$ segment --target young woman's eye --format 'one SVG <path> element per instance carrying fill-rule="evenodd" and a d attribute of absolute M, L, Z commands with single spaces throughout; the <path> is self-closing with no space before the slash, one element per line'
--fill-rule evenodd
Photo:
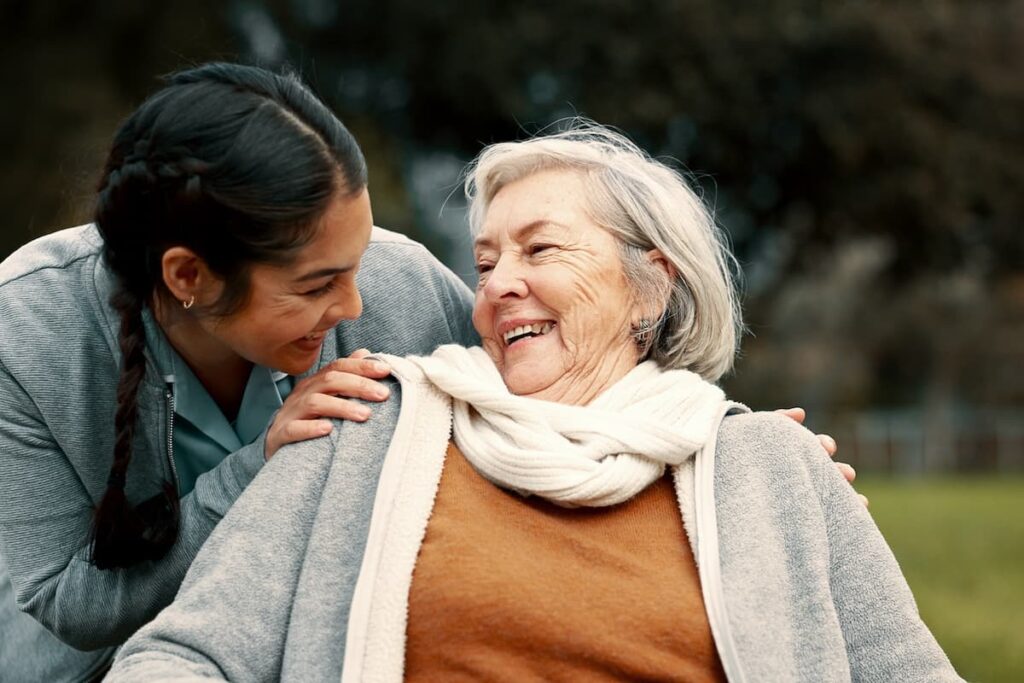
<path fill-rule="evenodd" d="M 335 289 L 336 283 L 334 278 L 321 287 L 304 292 L 303 295 L 314 298 L 320 297 L 330 292 Z"/>

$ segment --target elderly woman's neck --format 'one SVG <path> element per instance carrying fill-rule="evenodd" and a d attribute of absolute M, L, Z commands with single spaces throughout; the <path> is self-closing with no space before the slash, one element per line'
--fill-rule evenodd
<path fill-rule="evenodd" d="M 639 363 L 638 354 L 631 352 L 616 354 L 610 354 L 595 358 L 593 362 L 579 365 L 566 373 L 549 386 L 528 396 L 537 399 L 571 405 L 586 406 L 628 374 Z"/>

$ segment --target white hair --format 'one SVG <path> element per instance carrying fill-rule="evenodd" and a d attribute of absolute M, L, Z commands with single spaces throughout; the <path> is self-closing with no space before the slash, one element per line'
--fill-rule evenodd
<path fill-rule="evenodd" d="M 664 302 L 664 309 L 653 313 L 650 330 L 633 330 L 641 346 L 641 357 L 655 360 L 663 368 L 686 368 L 713 382 L 731 370 L 743 328 L 736 285 L 730 269 L 736 262 L 728 247 L 726 237 L 709 210 L 679 172 L 654 159 L 621 134 L 592 122 L 575 119 L 568 129 L 522 141 L 488 145 L 467 168 L 465 182 L 471 229 L 478 234 L 491 201 L 505 185 L 546 170 L 577 170 L 584 186 L 590 218 L 618 239 L 624 272 L 637 303 Z M 646 256 L 651 249 L 658 249 L 677 271 L 673 282 L 667 283 L 663 271 Z"/>

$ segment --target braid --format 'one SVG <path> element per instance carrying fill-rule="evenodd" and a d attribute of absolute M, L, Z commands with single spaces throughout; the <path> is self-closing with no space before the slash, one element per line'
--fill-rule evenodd
<path fill-rule="evenodd" d="M 117 408 L 115 416 L 115 434 L 114 459 L 111 474 L 111 486 L 119 485 L 123 488 L 125 474 L 130 457 L 131 447 L 137 421 L 138 405 L 136 398 L 145 370 L 144 347 L 145 341 L 141 315 L 142 311 L 141 302 L 125 290 L 120 290 L 113 298 L 111 303 L 121 316 L 119 340 L 123 361 L 117 389 Z"/>
<path fill-rule="evenodd" d="M 121 289 L 111 297 L 111 303 L 121 318 L 119 341 L 122 354 L 122 365 L 117 390 L 114 455 L 106 491 L 95 511 L 90 537 L 91 560 L 100 570 L 131 566 L 145 560 L 157 559 L 166 553 L 176 537 L 178 521 L 178 504 L 173 487 L 167 484 L 163 493 L 135 507 L 128 503 L 124 492 L 128 466 L 130 462 L 138 412 L 137 395 L 145 373 L 145 336 L 142 321 L 142 302 L 127 290 Z"/>
<path fill-rule="evenodd" d="M 119 280 L 119 286 L 109 301 L 120 317 L 118 340 L 122 359 L 116 394 L 117 402 L 114 423 L 115 438 L 113 458 L 105 492 L 95 509 L 89 535 L 90 559 L 98 569 L 126 568 L 147 560 L 160 559 L 176 540 L 179 518 L 179 506 L 175 488 L 170 482 L 165 482 L 162 492 L 134 507 L 125 496 L 126 481 L 138 419 L 138 393 L 145 374 L 145 337 L 142 314 L 147 296 L 152 291 L 159 268 L 158 251 L 152 248 L 151 235 L 138 227 L 145 221 L 155 221 L 154 201 L 160 202 L 160 189 L 174 182 L 183 187 L 175 194 L 197 196 L 199 190 L 182 169 L 182 165 L 165 161 L 154 164 L 149 155 L 149 141 L 144 139 L 115 145 L 99 188 L 96 219 L 105 240 L 104 258 Z M 130 137 L 135 131 L 125 130 L 121 137 Z"/>

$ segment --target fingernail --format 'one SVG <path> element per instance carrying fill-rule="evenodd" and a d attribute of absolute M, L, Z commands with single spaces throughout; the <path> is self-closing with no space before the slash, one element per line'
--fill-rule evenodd
<path fill-rule="evenodd" d="M 832 437 L 827 435 L 822 435 L 823 440 L 827 442 L 827 448 L 833 450 L 837 450 L 837 445 L 835 441 Z"/>
<path fill-rule="evenodd" d="M 360 418 L 364 420 L 369 418 L 371 414 L 371 410 L 365 406 L 359 406 L 358 411 L 357 409 L 357 414 Z"/>
<path fill-rule="evenodd" d="M 373 369 L 377 372 L 389 372 L 390 369 L 388 365 L 380 361 L 373 361 Z"/>
<path fill-rule="evenodd" d="M 378 384 L 378 387 L 374 389 L 373 394 L 375 398 L 382 399 L 386 399 L 390 394 L 390 390 L 386 387 Z"/>
<path fill-rule="evenodd" d="M 320 422 L 318 431 L 322 434 L 326 434 L 332 431 L 332 424 L 328 421 L 324 420 Z"/>

